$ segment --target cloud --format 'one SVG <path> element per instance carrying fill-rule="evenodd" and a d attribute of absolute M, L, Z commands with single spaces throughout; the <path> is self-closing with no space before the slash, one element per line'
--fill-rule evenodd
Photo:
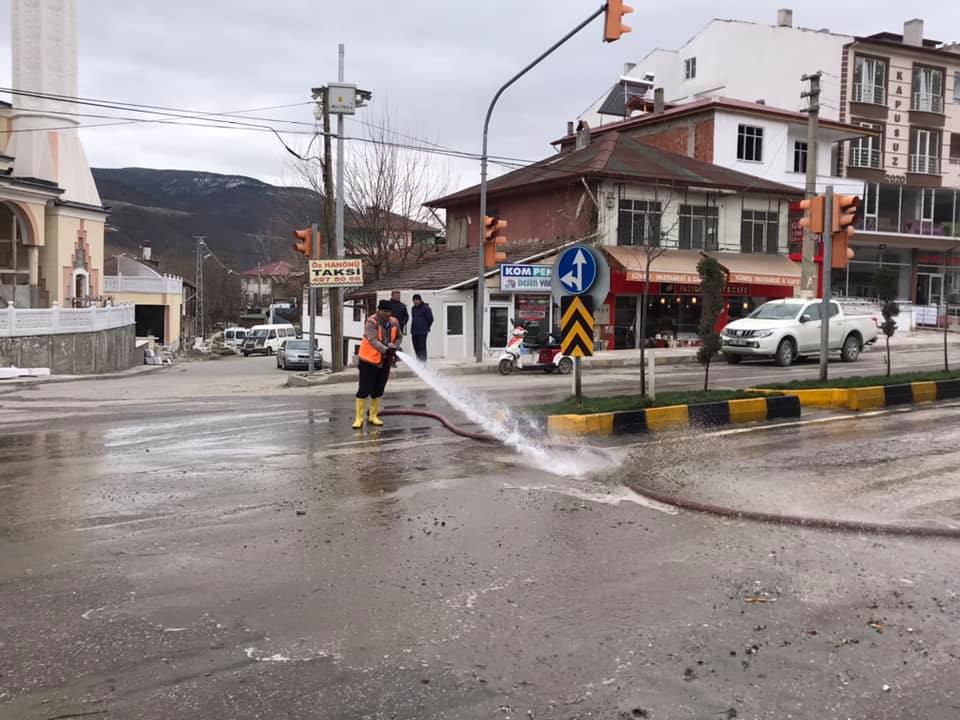
<path fill-rule="evenodd" d="M 81 96 L 210 111 L 228 111 L 309 101 L 311 88 L 337 78 L 337 42 L 346 43 L 347 79 L 374 92 L 374 105 L 388 103 L 400 131 L 474 153 L 480 149 L 482 119 L 493 94 L 502 83 L 592 11 L 597 4 L 580 0 L 489 0 L 473 3 L 444 0 L 369 0 L 364 3 L 238 0 L 130 0 L 86 0 L 78 1 Z M 718 11 L 714 2 L 640 3 L 628 21 L 634 31 L 618 43 L 603 45 L 599 19 L 503 95 L 490 126 L 491 153 L 537 160 L 550 154 L 549 141 L 611 85 L 627 61 L 638 61 L 654 46 L 677 48 L 702 28 Z M 151 124 L 82 130 L 87 155 L 94 166 L 141 166 L 200 169 L 248 175 L 274 182 L 284 176 L 287 155 L 278 141 L 268 134 L 230 130 L 202 130 Z M 796 23 L 860 34 L 902 28 L 904 8 L 891 2 L 874 2 L 869 13 L 823 0 L 794 3 Z M 722 6 L 727 17 L 772 24 L 779 4 L 739 1 Z M 0 83 L 10 85 L 9 13 L 0 24 Z M 928 36 L 953 26 L 949 4 L 927 7 Z M 313 122 L 310 106 L 258 113 L 265 117 Z M 466 184 L 478 176 L 477 163 L 453 162 Z"/>

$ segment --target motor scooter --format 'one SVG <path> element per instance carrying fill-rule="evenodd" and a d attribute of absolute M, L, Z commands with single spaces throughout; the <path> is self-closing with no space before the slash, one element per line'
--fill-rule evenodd
<path fill-rule="evenodd" d="M 545 344 L 527 344 L 525 341 L 528 331 L 522 324 L 516 324 L 506 349 L 500 355 L 498 367 L 501 375 L 510 375 L 515 369 L 526 370 L 543 370 L 547 373 L 558 372 L 563 375 L 569 374 L 573 370 L 574 364 L 572 358 L 562 354 L 559 342 L 554 342 L 550 337 Z"/>

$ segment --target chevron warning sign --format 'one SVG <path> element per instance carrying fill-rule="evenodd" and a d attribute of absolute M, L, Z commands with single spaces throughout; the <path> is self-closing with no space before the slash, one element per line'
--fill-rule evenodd
<path fill-rule="evenodd" d="M 589 357 L 593 356 L 594 339 L 593 298 L 588 295 L 564 296 L 561 301 L 561 353 L 573 357 Z"/>

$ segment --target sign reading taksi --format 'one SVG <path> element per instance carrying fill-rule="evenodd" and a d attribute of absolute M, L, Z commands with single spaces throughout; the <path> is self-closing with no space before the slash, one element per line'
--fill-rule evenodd
<path fill-rule="evenodd" d="M 311 287 L 347 287 L 363 285 L 363 276 L 362 261 L 358 259 L 324 259 L 320 260 L 309 260 L 309 278 Z"/>
<path fill-rule="evenodd" d="M 549 294 L 551 290 L 552 266 L 543 265 L 501 264 L 500 269 L 500 289 L 507 292 L 520 293 L 544 293 Z"/>

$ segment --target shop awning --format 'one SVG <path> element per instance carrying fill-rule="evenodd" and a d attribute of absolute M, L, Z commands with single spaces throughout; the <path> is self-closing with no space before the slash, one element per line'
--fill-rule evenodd
<path fill-rule="evenodd" d="M 800 265 L 783 256 L 775 255 L 712 252 L 708 254 L 718 260 L 729 272 L 728 283 L 799 287 L 801 282 Z M 703 254 L 698 251 L 666 250 L 652 261 L 650 268 L 650 282 L 699 285 L 700 280 L 696 267 Z M 647 249 L 635 246 L 609 246 L 603 248 L 610 259 L 612 268 L 625 272 L 627 281 L 642 283 L 645 279 Z"/>

